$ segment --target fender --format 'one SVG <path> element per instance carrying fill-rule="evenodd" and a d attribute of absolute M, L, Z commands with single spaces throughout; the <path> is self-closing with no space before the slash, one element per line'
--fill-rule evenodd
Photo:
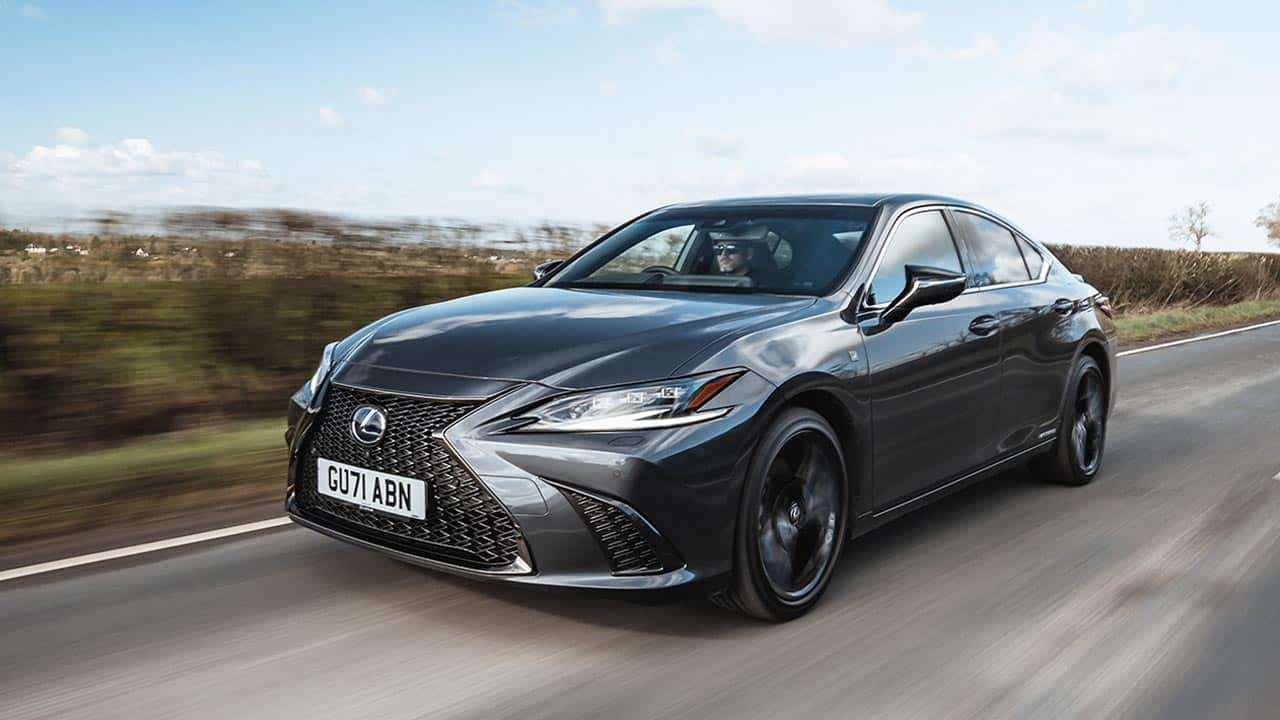
<path fill-rule="evenodd" d="M 751 441 L 745 453 L 747 457 L 754 453 L 759 438 L 784 408 L 794 406 L 805 407 L 819 413 L 829 422 L 841 442 L 849 485 L 850 528 L 859 514 L 867 512 L 872 492 L 872 431 L 869 396 L 865 391 L 865 384 L 853 387 L 846 381 L 826 373 L 808 372 L 791 378 L 776 388 L 763 405 L 751 428 Z"/>
<path fill-rule="evenodd" d="M 1107 410 L 1108 416 L 1113 409 L 1115 397 L 1115 355 L 1111 350 L 1106 338 L 1099 329 L 1094 328 L 1089 330 L 1077 344 L 1072 360 L 1067 372 L 1071 373 L 1082 356 L 1088 348 L 1095 346 L 1099 348 L 1106 359 L 1105 364 L 1102 368 L 1107 387 L 1108 406 Z M 1058 406 L 1058 418 L 1062 416 L 1074 390 L 1070 385 L 1068 376 L 1068 381 L 1064 383 L 1064 390 Z"/>

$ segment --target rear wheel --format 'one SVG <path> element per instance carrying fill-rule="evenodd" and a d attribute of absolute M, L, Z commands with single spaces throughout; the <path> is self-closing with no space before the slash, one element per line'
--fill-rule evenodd
<path fill-rule="evenodd" d="M 756 449 L 748 474 L 739 515 L 733 580 L 723 599 L 728 606 L 753 617 L 773 621 L 785 621 L 806 613 L 818 600 L 829 581 L 841 550 L 846 529 L 847 483 L 843 455 L 834 432 L 819 414 L 795 407 L 784 412 L 765 433 Z"/>
<path fill-rule="evenodd" d="M 1097 362 L 1086 356 L 1078 360 L 1071 377 L 1071 392 L 1060 419 L 1056 441 L 1049 454 L 1038 463 L 1037 469 L 1045 473 L 1051 481 L 1066 485 L 1079 486 L 1092 482 L 1101 467 L 1107 427 L 1105 382 Z"/>

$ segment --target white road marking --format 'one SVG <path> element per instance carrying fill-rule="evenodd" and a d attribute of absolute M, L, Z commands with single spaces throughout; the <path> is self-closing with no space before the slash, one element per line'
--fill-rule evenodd
<path fill-rule="evenodd" d="M 1118 358 L 1176 346 L 1235 334 L 1280 324 L 1280 320 L 1273 320 L 1253 325 L 1179 340 L 1146 347 L 1129 350 L 1118 353 Z"/>
<path fill-rule="evenodd" d="M 287 517 L 279 517 L 266 520 L 229 527 L 126 547 L 73 557 L 4 571 L 0 571 L 0 582 L 116 559 L 256 532 L 290 524 L 291 520 Z"/>
<path fill-rule="evenodd" d="M 289 517 L 279 517 L 272 519 L 137 545 L 74 557 L 0 572 L 0 582 L 91 564 L 244 534 L 256 532 L 290 524 Z M 1280 319 L 1249 326 L 1117 353 L 1118 358 L 1248 331 L 1274 325 L 1280 325 Z M 1274 478 L 1280 481 L 1280 473 Z"/>

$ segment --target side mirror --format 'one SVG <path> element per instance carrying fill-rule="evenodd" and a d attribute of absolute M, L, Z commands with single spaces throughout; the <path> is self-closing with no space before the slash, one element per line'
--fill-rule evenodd
<path fill-rule="evenodd" d="M 965 274 L 943 269 L 916 265 L 907 265 L 905 269 L 907 278 L 906 286 L 902 293 L 889 304 L 880 316 L 880 324 L 886 327 L 905 319 L 912 310 L 924 306 L 944 303 L 953 299 L 962 293 L 966 286 L 966 278 Z"/>
<path fill-rule="evenodd" d="M 539 280 L 557 269 L 564 262 L 561 260 L 552 260 L 536 265 L 533 271 L 535 280 Z"/>

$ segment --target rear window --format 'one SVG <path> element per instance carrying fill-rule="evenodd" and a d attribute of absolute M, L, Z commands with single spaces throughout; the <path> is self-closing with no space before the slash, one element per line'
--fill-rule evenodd
<path fill-rule="evenodd" d="M 1045 260 L 1038 250 L 1027 240 L 1021 236 L 1017 236 L 1016 238 L 1031 277 L 1034 279 L 1040 276 Z"/>
<path fill-rule="evenodd" d="M 986 218 L 957 210 L 954 215 L 968 241 L 973 257 L 973 267 L 969 269 L 974 285 L 978 287 L 1026 281 L 1031 279 L 1030 272 L 1013 234 L 1005 227 Z"/>

